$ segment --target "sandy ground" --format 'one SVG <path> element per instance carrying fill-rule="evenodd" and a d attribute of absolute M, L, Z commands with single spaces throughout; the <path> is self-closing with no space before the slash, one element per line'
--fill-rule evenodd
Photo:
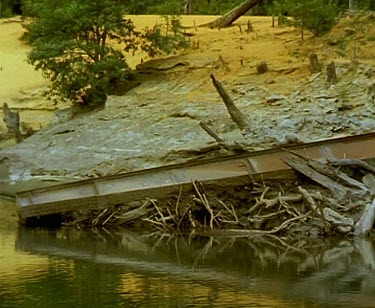
<path fill-rule="evenodd" d="M 341 26 L 335 29 L 330 35 L 320 39 L 312 39 L 311 35 L 307 34 L 303 43 L 299 38 L 299 33 L 296 29 L 284 27 L 271 27 L 271 17 L 243 17 L 236 21 L 233 27 L 219 30 L 202 27 L 194 28 L 193 25 L 200 25 L 217 18 L 213 16 L 182 16 L 182 25 L 192 28 L 185 30 L 195 35 L 190 40 L 192 48 L 182 53 L 186 60 L 203 56 L 208 59 L 222 60 L 230 66 L 230 70 L 224 71 L 218 77 L 224 77 L 229 74 L 240 77 L 254 73 L 257 64 L 261 61 L 266 61 L 271 69 L 277 70 L 281 66 L 306 63 L 308 55 L 314 50 L 322 61 L 328 62 L 333 59 L 340 61 L 350 60 L 355 52 L 359 60 L 366 63 L 375 64 L 375 32 L 374 27 L 353 27 L 353 21 L 349 19 L 343 21 Z M 41 93 L 48 83 L 43 78 L 40 72 L 35 71 L 26 61 L 26 56 L 31 47 L 19 39 L 24 32 L 19 16 L 15 18 L 0 20 L 0 104 L 7 102 L 10 106 L 21 110 L 22 121 L 35 129 L 47 126 L 52 116 L 51 112 L 43 112 L 47 109 L 54 110 L 57 106 L 52 106 L 41 97 Z M 162 21 L 159 16 L 129 16 L 134 22 L 138 29 L 150 27 Z M 128 55 L 127 60 L 130 66 L 134 68 L 143 61 L 149 60 L 145 53 L 139 52 L 134 55 Z M 293 72 L 289 78 L 288 83 L 305 77 L 308 72 L 308 66 Z M 278 83 L 270 86 L 274 91 L 283 94 L 291 90 L 287 85 Z M 249 19 L 255 31 L 247 33 L 247 23 Z M 202 70 L 202 76 L 206 77 L 206 72 Z M 350 38 L 359 38 L 354 41 Z"/>
<path fill-rule="evenodd" d="M 26 63 L 26 54 L 31 48 L 19 39 L 23 32 L 19 17 L 0 21 L 1 32 L 0 39 L 0 100 L 1 102 L 12 99 L 14 97 L 18 96 L 19 93 L 24 90 L 37 88 L 45 85 L 46 84 L 44 79 L 39 72 L 36 72 L 33 67 Z"/>
<path fill-rule="evenodd" d="M 329 34 L 317 40 L 307 34 L 303 43 L 300 39 L 297 29 L 282 27 L 271 27 L 271 17 L 243 17 L 236 22 L 234 26 L 226 29 L 211 29 L 192 26 L 203 24 L 217 17 L 211 16 L 183 16 L 182 22 L 184 26 L 191 26 L 185 30 L 194 35 L 190 38 L 191 48 L 178 53 L 171 61 L 144 63 L 143 68 L 151 67 L 156 63 L 158 68 L 186 61 L 190 63 L 189 69 L 178 73 L 174 71 L 165 78 L 188 86 L 192 79 L 201 84 L 181 95 L 178 101 L 176 96 L 176 111 L 181 109 L 177 105 L 187 100 L 194 102 L 194 106 L 207 115 L 211 113 L 209 104 L 218 104 L 217 94 L 212 91 L 212 86 L 208 76 L 210 72 L 215 72 L 215 76 L 224 83 L 227 89 L 235 85 L 239 95 L 244 87 L 267 87 L 267 90 L 277 95 L 288 95 L 308 81 L 310 75 L 307 56 L 313 51 L 317 54 L 320 60 L 326 63 L 334 59 L 338 63 L 349 63 L 355 54 L 356 60 L 369 65 L 375 65 L 375 29 L 373 16 L 365 20 L 368 27 L 354 26 L 354 20 L 347 17 L 340 21 L 340 25 Z M 67 107 L 63 105 L 53 106 L 42 97 L 41 93 L 48 84 L 43 78 L 40 72 L 36 72 L 26 61 L 26 55 L 31 47 L 19 40 L 23 32 L 20 17 L 0 21 L 0 105 L 6 102 L 13 108 L 19 110 L 22 122 L 35 129 L 47 126 L 55 110 Z M 160 21 L 159 16 L 130 16 L 138 28 L 149 27 Z M 135 67 L 143 61 L 149 60 L 145 54 L 137 53 L 133 56 L 126 56 L 130 67 Z M 144 101 L 157 101 L 159 93 L 141 89 L 137 91 Z M 267 62 L 270 72 L 263 75 L 256 75 L 256 66 L 262 61 Z M 174 107 L 170 105 L 153 107 L 152 103 L 148 103 L 151 114 L 157 112 L 161 107 L 171 111 Z M 271 113 L 275 105 L 271 102 L 268 108 L 264 102 L 261 107 Z M 106 115 L 116 117 L 119 111 L 113 107 Z M 248 20 L 252 23 L 254 31 L 246 32 Z M 45 144 L 49 147 L 50 141 L 44 140 Z M 207 95 L 207 87 L 213 93 Z M 2 146 L 9 145 L 9 141 L 5 141 Z M 128 113 L 125 107 L 120 112 Z M 202 144 L 208 143 L 203 137 Z M 204 107 L 196 102 L 204 102 Z M 157 76 L 154 80 L 157 88 Z M 138 106 L 142 107 L 144 103 L 140 102 Z M 4 132 L 4 123 L 0 129 Z M 180 110 L 175 114 L 181 116 Z M 150 86 L 154 84 L 149 80 Z M 138 95 L 136 90 L 134 96 Z"/>

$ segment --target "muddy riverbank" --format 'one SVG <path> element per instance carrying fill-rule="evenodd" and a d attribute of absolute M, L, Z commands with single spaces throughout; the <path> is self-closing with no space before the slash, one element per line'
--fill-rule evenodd
<path fill-rule="evenodd" d="M 23 31 L 19 20 L 1 21 L 1 42 L 9 40 L 12 44 L 1 44 L 1 78 L 1 103 L 7 102 L 12 109 L 20 111 L 22 123 L 39 131 L 22 143 L 11 147 L 5 147 L 1 152 L 1 191 L 11 193 L 28 188 L 49 184 L 114 174 L 207 157 L 223 156 L 232 152 L 217 146 L 216 141 L 198 125 L 203 120 L 226 141 L 240 143 L 249 151 L 277 147 L 293 142 L 305 142 L 374 131 L 375 125 L 373 119 L 375 114 L 373 86 L 374 62 L 373 19 L 366 17 L 362 20 L 367 30 L 359 30 L 354 34 L 345 30 L 353 26 L 353 19 L 346 17 L 341 19 L 339 25 L 323 38 L 317 38 L 307 35 L 305 42 L 301 43 L 297 29 L 281 27 L 272 28 L 270 17 L 243 17 L 232 28 L 222 29 L 192 28 L 191 48 L 173 57 L 148 61 L 141 54 L 129 59 L 133 68 L 138 65 L 139 75 L 138 83 L 124 95 L 109 97 L 104 109 L 81 115 L 74 116 L 67 105 L 53 106 L 43 100 L 41 94 L 47 84 L 41 81 L 39 73 L 30 68 L 24 69 L 5 61 L 18 52 L 17 65 L 28 66 L 24 61 L 29 47 L 18 40 Z M 251 131 L 245 138 L 232 121 L 210 79 L 212 73 L 221 82 L 236 104 L 249 120 Z M 327 86 L 325 68 L 333 59 L 337 65 L 338 84 Z M 323 71 L 317 74 L 310 74 L 308 57 L 313 49 L 322 63 Z M 200 24 L 214 17 L 208 16 L 183 16 L 183 23 L 193 25 L 195 21 Z M 134 20 L 144 25 L 155 23 L 155 17 L 133 16 Z M 255 32 L 247 33 L 241 32 L 238 25 L 245 24 L 250 18 Z M 269 70 L 264 74 L 258 74 L 256 67 L 262 61 L 267 62 Z M 15 71 L 23 71 L 25 79 L 14 76 Z M 356 61 L 352 61 L 353 46 L 356 46 Z M 365 44 L 353 45 L 353 40 L 362 40 Z M 51 126 L 52 114 L 60 109 Z M 7 146 L 13 142 L 5 140 Z"/>

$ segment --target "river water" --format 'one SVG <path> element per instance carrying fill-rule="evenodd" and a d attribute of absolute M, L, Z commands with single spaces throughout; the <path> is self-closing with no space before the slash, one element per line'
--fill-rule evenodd
<path fill-rule="evenodd" d="M 202 237 L 192 234 L 186 236 L 157 233 L 138 233 L 125 230 L 108 231 L 104 230 L 82 231 L 74 229 L 34 229 L 2 225 L 0 229 L 0 307 L 375 307 L 375 243 L 368 240 L 343 240 L 331 242 L 323 241 L 289 240 L 273 237 L 236 238 Z"/>

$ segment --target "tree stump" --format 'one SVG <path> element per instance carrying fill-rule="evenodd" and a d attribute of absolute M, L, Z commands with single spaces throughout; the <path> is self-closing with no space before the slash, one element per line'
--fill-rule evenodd
<path fill-rule="evenodd" d="M 321 66 L 318 59 L 317 55 L 315 53 L 311 53 L 309 57 L 310 63 L 310 70 L 312 74 L 321 72 Z"/>
<path fill-rule="evenodd" d="M 252 32 L 254 31 L 254 30 L 253 26 L 250 20 L 248 20 L 247 24 L 247 28 L 246 32 L 249 32 L 247 33 Z"/>
<path fill-rule="evenodd" d="M 368 93 L 369 97 L 373 100 L 374 103 L 375 101 L 375 81 L 374 83 L 370 85 L 368 89 Z"/>
<path fill-rule="evenodd" d="M 8 130 L 8 133 L 14 136 L 15 137 L 17 142 L 21 142 L 22 140 L 22 136 L 20 130 L 20 119 L 19 112 L 12 112 L 7 104 L 8 103 L 4 103 L 3 108 L 3 117 L 4 123 L 5 123 Z"/>
<path fill-rule="evenodd" d="M 327 83 L 330 85 L 336 84 L 337 82 L 337 78 L 335 65 L 333 61 L 327 66 Z"/>

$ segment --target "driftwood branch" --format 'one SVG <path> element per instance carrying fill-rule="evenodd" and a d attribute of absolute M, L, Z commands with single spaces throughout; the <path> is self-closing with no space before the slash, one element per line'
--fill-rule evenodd
<path fill-rule="evenodd" d="M 365 161 L 356 159 L 340 159 L 331 161 L 330 160 L 330 164 L 334 166 L 343 166 L 358 167 L 362 169 L 370 172 L 374 174 L 375 174 L 375 166 Z"/>
<path fill-rule="evenodd" d="M 308 160 L 307 162 L 309 166 L 313 168 L 317 171 L 334 179 L 338 180 L 344 184 L 351 187 L 355 188 L 359 190 L 363 193 L 367 192 L 367 189 L 365 185 L 360 182 L 353 179 L 346 174 L 342 172 L 339 170 L 334 169 L 328 165 L 317 161 L 312 160 Z M 353 190 L 352 189 L 352 194 L 361 194 L 361 192 Z"/>
<path fill-rule="evenodd" d="M 372 174 L 366 174 L 362 179 L 363 182 L 369 190 L 371 195 L 375 197 L 375 176 Z"/>
<path fill-rule="evenodd" d="M 197 181 L 192 181 L 193 186 L 195 190 L 198 195 L 200 200 L 210 215 L 210 219 L 209 226 L 210 224 L 210 229 L 213 230 L 213 225 L 214 215 L 213 211 L 210 206 L 206 197 L 206 196 L 199 191 L 198 186 L 199 182 Z"/>
<path fill-rule="evenodd" d="M 375 197 L 370 205 L 369 203 L 364 210 L 361 217 L 355 225 L 354 230 L 354 234 L 357 235 L 361 235 L 363 236 L 369 233 L 369 232 L 372 228 L 374 224 L 375 218 Z"/>
<path fill-rule="evenodd" d="M 325 209 L 319 208 L 323 224 L 325 227 L 326 231 L 328 230 L 327 221 L 333 225 L 337 228 L 340 227 L 339 231 L 343 233 L 349 233 L 355 222 L 350 218 L 346 217 L 331 209 L 327 207 L 323 208 Z M 302 195 L 313 211 L 314 214 L 318 209 L 318 207 L 311 195 L 306 190 L 299 186 L 298 188 Z M 341 228 L 345 226 L 347 228 Z"/>
<path fill-rule="evenodd" d="M 224 140 L 217 134 L 204 122 L 200 121 L 199 124 L 203 130 L 204 130 L 220 144 L 223 144 Z"/>
<path fill-rule="evenodd" d="M 303 174 L 311 179 L 316 182 L 330 190 L 339 200 L 345 199 L 349 192 L 347 188 L 346 188 L 329 177 L 318 172 L 309 166 L 302 160 L 298 158 L 292 157 L 283 157 L 282 160 L 288 165 L 295 170 Z"/>
<path fill-rule="evenodd" d="M 151 203 L 150 201 L 146 201 L 141 207 L 131 210 L 121 215 L 117 216 L 115 216 L 117 225 L 121 225 L 129 223 L 129 222 L 137 220 L 147 216 L 150 212 L 151 212 L 152 208 L 150 208 Z"/>
<path fill-rule="evenodd" d="M 250 126 L 248 121 L 244 114 L 239 110 L 225 90 L 219 81 L 217 81 L 215 77 L 212 73 L 210 76 L 212 80 L 213 84 L 221 97 L 226 106 L 231 118 L 236 124 L 239 128 L 241 130 L 249 130 Z"/>
<path fill-rule="evenodd" d="M 355 189 L 348 188 L 348 190 L 351 190 L 351 194 L 356 195 L 361 195 L 365 194 L 368 190 L 366 186 L 362 183 L 350 177 L 346 174 L 338 170 L 333 168 L 328 164 L 322 163 L 316 160 L 310 159 L 306 157 L 295 152 L 289 152 L 300 158 L 306 162 L 308 166 L 309 166 L 318 172 L 331 178 L 346 185 Z"/>

